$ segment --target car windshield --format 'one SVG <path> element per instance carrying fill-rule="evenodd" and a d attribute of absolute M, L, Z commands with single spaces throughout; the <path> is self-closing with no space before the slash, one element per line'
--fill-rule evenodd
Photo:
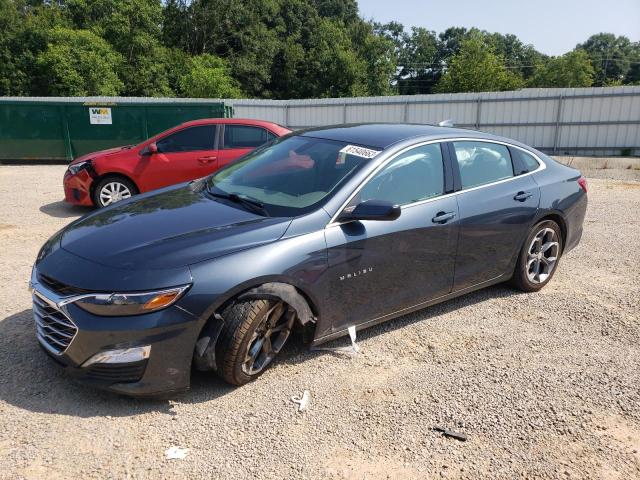
<path fill-rule="evenodd" d="M 282 138 L 243 157 L 210 177 L 207 189 L 219 198 L 227 195 L 238 196 L 260 204 L 266 214 L 272 216 L 295 216 L 312 211 L 334 194 L 347 179 L 379 153 L 377 150 L 344 142 L 304 136 L 293 136 Z"/>

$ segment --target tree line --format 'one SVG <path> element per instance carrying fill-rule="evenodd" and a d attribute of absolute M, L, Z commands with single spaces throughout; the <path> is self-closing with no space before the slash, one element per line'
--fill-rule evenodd
<path fill-rule="evenodd" d="M 35 96 L 65 96 L 104 95 L 221 98 L 307 98 L 511 90 L 526 87 L 580 87 L 640 84 L 640 43 L 608 33 L 595 34 L 564 55 L 550 58 L 513 36 L 454 26 L 439 34 L 424 27 L 407 28 L 396 22 L 383 24 L 362 19 L 355 0 L 0 0 L 0 95 Z"/>

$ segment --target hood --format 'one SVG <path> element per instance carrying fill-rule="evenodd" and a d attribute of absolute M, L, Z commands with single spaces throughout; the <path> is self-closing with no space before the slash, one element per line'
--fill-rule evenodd
<path fill-rule="evenodd" d="M 122 151 L 131 149 L 135 147 L 135 145 L 129 145 L 127 146 L 121 146 L 93 152 L 80 156 L 73 160 L 70 164 L 74 164 L 91 159 L 95 159 L 93 158 L 108 156 Z"/>
<path fill-rule="evenodd" d="M 188 265 L 277 240 L 285 233 L 292 219 L 263 217 L 211 198 L 204 192 L 195 190 L 189 186 L 166 189 L 160 193 L 147 194 L 93 213 L 74 222 L 62 232 L 60 244 L 63 249 L 85 259 L 110 267 L 122 269 L 167 269 Z"/>

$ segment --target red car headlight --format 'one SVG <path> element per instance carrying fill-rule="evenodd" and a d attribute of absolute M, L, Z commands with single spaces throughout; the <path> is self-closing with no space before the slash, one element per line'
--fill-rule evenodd
<path fill-rule="evenodd" d="M 81 171 L 89 168 L 92 164 L 92 160 L 87 160 L 75 164 L 69 165 L 68 170 L 68 171 L 71 175 L 75 175 L 79 173 Z"/>

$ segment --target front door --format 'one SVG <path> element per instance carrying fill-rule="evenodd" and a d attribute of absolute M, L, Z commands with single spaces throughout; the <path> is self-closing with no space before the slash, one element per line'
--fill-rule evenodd
<path fill-rule="evenodd" d="M 216 125 L 201 125 L 186 128 L 170 134 L 163 138 L 156 141 L 158 152 L 149 156 L 142 157 L 138 167 L 138 176 L 144 179 L 145 190 L 151 190 L 205 176 L 213 172 L 217 164 L 217 150 L 215 146 Z"/>
<path fill-rule="evenodd" d="M 447 294 L 452 290 L 458 225 L 458 211 L 455 196 L 445 196 L 444 162 L 440 144 L 432 143 L 413 148 L 397 156 L 368 181 L 346 208 L 350 208 L 369 199 L 385 200 L 402 206 L 402 215 L 394 221 L 361 221 L 331 226 L 325 230 L 328 252 L 328 305 L 318 333 L 321 336 L 345 329 L 351 325 L 358 325 Z"/>
<path fill-rule="evenodd" d="M 484 283 L 509 274 L 515 258 L 535 218 L 540 200 L 539 188 L 531 175 L 515 175 L 513 163 L 509 148 L 505 145 L 488 142 L 470 141 L 451 142 L 458 168 L 461 190 L 457 195 L 460 214 L 460 231 L 455 273 L 454 292 Z"/>

